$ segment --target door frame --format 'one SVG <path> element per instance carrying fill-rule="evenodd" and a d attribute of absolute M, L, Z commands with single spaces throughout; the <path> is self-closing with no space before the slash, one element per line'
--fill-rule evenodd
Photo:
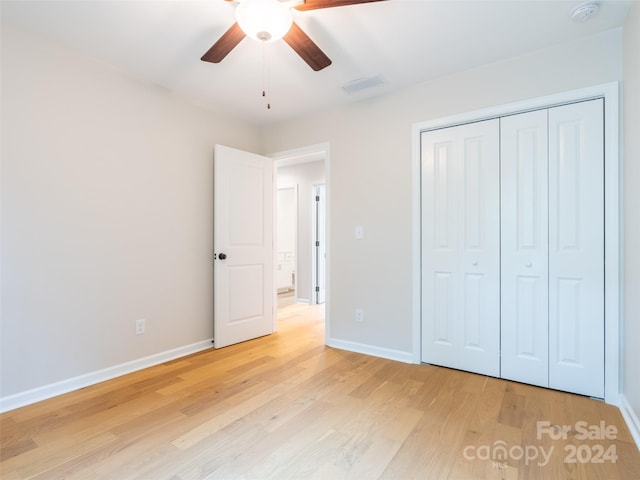
<path fill-rule="evenodd" d="M 330 257 L 330 243 L 328 240 L 330 237 L 330 201 L 331 197 L 330 188 L 330 146 L 328 141 L 323 143 L 315 144 L 276 152 L 265 155 L 274 160 L 274 189 L 277 189 L 277 168 L 287 166 L 308 163 L 323 160 L 325 171 L 325 208 L 326 206 L 325 218 L 326 257 L 325 264 L 325 344 L 331 336 L 330 335 L 330 263 L 328 260 Z M 277 324 L 277 314 L 274 318 L 274 331 L 276 330 Z M 274 237 L 274 257 L 276 254 L 276 243 Z"/>
<path fill-rule="evenodd" d="M 324 298 L 326 301 L 326 248 L 327 244 L 326 227 L 327 226 L 326 217 L 327 210 L 326 205 L 326 183 L 321 184 L 316 184 L 312 185 L 313 189 L 312 194 L 312 241 L 316 242 L 320 232 L 319 226 L 320 222 L 318 210 L 319 205 L 322 205 L 324 212 L 324 233 L 322 241 L 320 242 L 321 248 L 313 245 L 312 250 L 312 275 L 315 287 L 319 287 L 322 282 L 325 287 L 323 293 Z M 319 292 L 314 289 L 312 292 L 313 298 L 313 304 L 320 304 L 325 302 L 319 302 Z M 320 269 L 318 267 L 320 263 L 319 253 L 324 253 L 325 260 L 324 263 L 324 268 Z M 324 194 L 320 196 L 320 202 L 315 200 L 318 189 L 322 189 Z M 320 281 L 320 274 L 324 278 Z"/>
<path fill-rule="evenodd" d="M 420 363 L 421 353 L 421 246 L 421 132 L 535 110 L 599 98 L 604 98 L 604 123 L 605 249 L 605 394 L 604 399 L 607 404 L 620 405 L 620 372 L 622 304 L 621 277 L 622 270 L 621 223 L 621 174 L 619 124 L 619 81 L 607 83 L 570 91 L 416 123 L 412 125 L 412 300 L 413 363 Z"/>

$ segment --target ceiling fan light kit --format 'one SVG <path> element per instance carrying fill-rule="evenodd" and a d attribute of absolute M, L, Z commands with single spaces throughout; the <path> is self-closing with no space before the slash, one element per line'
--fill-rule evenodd
<path fill-rule="evenodd" d="M 244 0 L 237 5 L 235 12 L 236 20 L 242 30 L 248 37 L 261 42 L 273 42 L 278 40 L 285 36 L 291 27 L 293 20 L 291 9 L 288 4 L 275 0 Z"/>

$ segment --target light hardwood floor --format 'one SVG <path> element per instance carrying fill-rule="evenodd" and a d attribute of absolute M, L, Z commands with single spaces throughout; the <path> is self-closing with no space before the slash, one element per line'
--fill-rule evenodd
<path fill-rule="evenodd" d="M 1 415 L 1 479 L 112 479 L 116 480 L 259 479 L 594 479 L 640 479 L 640 455 L 616 408 L 588 398 L 428 365 L 410 365 L 325 347 L 322 306 L 289 305 L 280 311 L 279 333 L 216 351 L 205 351 Z M 609 427 L 609 439 L 580 440 L 581 424 Z M 570 425 L 566 440 L 553 440 L 546 429 L 538 436 L 537 422 L 548 422 L 554 436 L 563 432 L 557 426 Z M 505 459 L 490 458 L 502 451 L 506 450 Z"/>

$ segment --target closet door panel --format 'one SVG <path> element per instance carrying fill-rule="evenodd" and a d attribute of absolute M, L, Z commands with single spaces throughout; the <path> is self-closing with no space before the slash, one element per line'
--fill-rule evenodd
<path fill-rule="evenodd" d="M 499 375 L 499 165 L 498 119 L 423 133 L 422 141 L 422 176 L 423 326 L 422 343 L 423 361 L 495 376 Z"/>
<path fill-rule="evenodd" d="M 458 146 L 452 136 L 445 129 L 423 134 L 422 157 L 421 161 L 423 198 L 422 205 L 422 248 L 424 260 L 422 268 L 423 332 L 422 361 L 444 365 L 455 363 L 457 354 L 457 334 L 455 330 L 458 317 L 458 289 L 457 228 L 456 213 L 458 209 Z"/>
<path fill-rule="evenodd" d="M 604 192 L 603 161 L 603 101 L 600 99 L 549 109 L 549 343 L 550 353 L 549 380 L 552 388 L 598 397 L 604 397 Z"/>
<path fill-rule="evenodd" d="M 499 287 L 500 277 L 499 224 L 499 120 L 492 120 L 458 127 L 460 131 L 459 143 L 463 146 L 460 171 L 462 187 L 460 194 L 461 208 L 458 215 L 459 229 L 459 259 L 462 318 L 461 325 L 461 348 L 465 369 L 499 377 Z"/>
<path fill-rule="evenodd" d="M 501 118 L 501 377 L 541 386 L 548 386 L 548 215 L 547 110 L 541 110 Z"/>

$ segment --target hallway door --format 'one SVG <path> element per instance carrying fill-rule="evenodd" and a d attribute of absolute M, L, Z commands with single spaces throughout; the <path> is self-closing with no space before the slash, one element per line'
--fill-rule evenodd
<path fill-rule="evenodd" d="M 269 158 L 216 144 L 214 156 L 214 346 L 218 348 L 273 333 L 274 305 L 273 226 L 273 200 L 274 194 L 273 161 Z"/>

